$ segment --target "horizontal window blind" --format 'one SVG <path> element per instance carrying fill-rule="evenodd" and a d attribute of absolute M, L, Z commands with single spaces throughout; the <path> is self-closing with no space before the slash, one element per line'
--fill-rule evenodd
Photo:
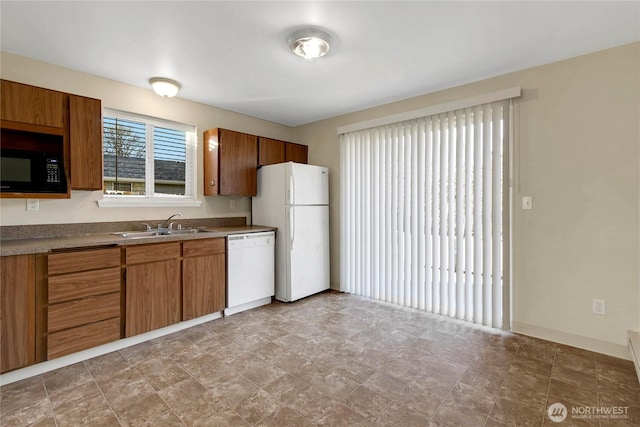
<path fill-rule="evenodd" d="M 103 174 L 106 184 L 113 183 L 109 185 L 104 185 L 105 192 L 113 191 L 122 194 L 129 194 L 144 195 L 146 191 L 145 185 L 146 171 L 145 161 L 146 157 L 146 125 L 142 122 L 105 116 L 103 120 L 103 143 L 104 165 Z"/>
<path fill-rule="evenodd" d="M 502 327 L 505 277 L 508 272 L 508 197 L 508 146 L 510 101 L 505 100 L 340 135 L 341 157 L 341 288 L 347 292 L 495 327 Z"/>
<path fill-rule="evenodd" d="M 196 146 L 195 127 L 188 125 L 130 113 L 105 109 L 103 124 L 103 143 L 104 163 L 103 172 L 105 193 L 113 196 L 134 197 L 144 196 L 148 198 L 159 197 L 176 199 L 181 198 L 193 199 L 195 192 L 196 168 Z"/>

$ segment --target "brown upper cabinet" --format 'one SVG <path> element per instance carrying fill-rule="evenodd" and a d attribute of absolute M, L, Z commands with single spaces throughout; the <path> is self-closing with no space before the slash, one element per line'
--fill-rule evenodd
<path fill-rule="evenodd" d="M 285 148 L 285 162 L 293 162 L 307 164 L 308 162 L 308 146 L 304 145 L 292 143 L 286 143 Z"/>
<path fill-rule="evenodd" d="M 102 190 L 103 183 L 102 174 L 103 159 L 102 144 L 102 108 L 100 100 L 73 95 L 69 95 L 69 135 L 71 188 L 81 190 Z"/>
<path fill-rule="evenodd" d="M 223 195 L 232 195 L 253 196 L 257 195 L 258 136 L 217 128 L 204 131 L 204 196 Z"/>
<path fill-rule="evenodd" d="M 47 127 L 60 128 L 64 128 L 64 94 L 59 92 L 10 81 L 1 80 L 1 90 L 0 117 L 4 120 L 15 122 Z"/>
<path fill-rule="evenodd" d="M 66 93 L 1 79 L 0 106 L 0 113 L 3 147 L 18 149 L 51 151 L 62 155 L 70 189 L 87 190 L 102 190 L 102 108 L 100 100 L 73 95 Z M 26 198 L 70 198 L 70 191 L 58 194 L 2 193 L 1 197 Z"/>
<path fill-rule="evenodd" d="M 283 141 L 260 137 L 259 138 L 259 150 L 258 165 L 261 166 L 280 163 L 284 162 L 285 156 L 285 142 Z"/>
<path fill-rule="evenodd" d="M 259 137 L 259 153 L 258 162 L 259 166 L 292 161 L 298 163 L 308 163 L 307 152 L 308 148 L 304 145 L 277 140 L 261 137 Z"/>

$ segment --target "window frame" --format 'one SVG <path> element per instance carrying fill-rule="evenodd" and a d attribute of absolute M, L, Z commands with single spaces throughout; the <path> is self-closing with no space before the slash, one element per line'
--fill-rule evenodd
<path fill-rule="evenodd" d="M 113 109 L 103 108 L 103 117 L 107 117 L 144 123 L 146 127 L 145 148 L 145 195 L 131 195 L 103 194 L 101 199 L 97 201 L 99 207 L 198 207 L 202 205 L 202 201 L 196 199 L 197 179 L 197 127 L 195 126 L 164 119 Z M 152 131 L 153 127 L 157 127 L 183 131 L 191 133 L 191 137 L 187 136 L 185 150 L 185 196 L 155 193 L 154 188 L 154 156 Z M 104 183 L 104 162 L 103 160 L 102 177 Z"/>

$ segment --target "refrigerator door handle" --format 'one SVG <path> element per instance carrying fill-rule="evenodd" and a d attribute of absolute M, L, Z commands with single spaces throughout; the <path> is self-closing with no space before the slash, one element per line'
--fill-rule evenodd
<path fill-rule="evenodd" d="M 290 233 L 290 237 L 291 235 L 290 242 L 290 250 L 293 251 L 293 246 L 295 238 L 295 214 L 293 211 L 294 207 L 290 207 L 292 208 L 289 208 L 289 213 Z"/>
<path fill-rule="evenodd" d="M 291 173 L 290 178 L 289 200 L 289 204 L 294 205 L 295 203 L 295 177 L 293 173 Z"/>

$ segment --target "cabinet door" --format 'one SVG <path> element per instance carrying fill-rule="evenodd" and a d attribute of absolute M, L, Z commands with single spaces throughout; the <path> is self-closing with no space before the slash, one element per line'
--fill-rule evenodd
<path fill-rule="evenodd" d="M 70 95 L 69 102 L 69 116 L 70 162 L 71 184 L 72 189 L 87 190 L 102 190 L 102 168 L 103 164 L 102 147 L 102 109 L 100 100 Z"/>
<path fill-rule="evenodd" d="M 181 320 L 181 311 L 180 260 L 172 260 L 129 266 L 126 271 L 126 314 L 125 335 L 128 337 L 177 323 Z"/>
<path fill-rule="evenodd" d="M 183 320 L 190 320 L 208 314 L 220 311 L 225 308 L 225 254 L 202 256 L 183 258 Z"/>
<path fill-rule="evenodd" d="M 20 255 L 1 257 L 0 296 L 0 372 L 5 372 L 20 368 L 35 363 L 35 320 L 36 316 L 35 309 L 35 255 Z"/>
<path fill-rule="evenodd" d="M 219 129 L 219 166 L 220 184 L 219 195 L 238 195 L 253 196 L 257 195 L 257 162 L 258 158 L 257 147 L 257 136 L 231 131 Z"/>
<path fill-rule="evenodd" d="M 214 196 L 219 194 L 219 140 L 218 129 L 211 129 L 204 132 L 203 136 L 204 146 L 204 157 L 203 161 L 204 165 L 204 196 Z"/>
<path fill-rule="evenodd" d="M 285 142 L 283 141 L 260 137 L 259 140 L 259 150 L 258 165 L 261 166 L 285 162 Z"/>
<path fill-rule="evenodd" d="M 308 147 L 304 145 L 291 143 L 286 143 L 285 148 L 285 162 L 293 162 L 307 164 L 308 162 Z"/>
<path fill-rule="evenodd" d="M 2 80 L 0 90 L 0 119 L 5 120 L 36 125 L 60 128 L 64 127 L 64 100 L 63 93 L 33 86 Z"/>

